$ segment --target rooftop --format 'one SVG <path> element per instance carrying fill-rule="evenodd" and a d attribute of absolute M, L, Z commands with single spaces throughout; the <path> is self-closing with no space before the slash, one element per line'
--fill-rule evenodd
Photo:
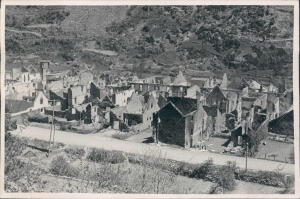
<path fill-rule="evenodd" d="M 189 98 L 175 97 L 168 97 L 167 100 L 168 102 L 172 102 L 173 105 L 184 115 L 188 114 L 196 110 L 197 110 L 197 101 L 198 100 Z"/>
<path fill-rule="evenodd" d="M 21 100 L 16 100 L 6 99 L 5 101 L 5 105 L 8 112 L 9 113 L 16 113 L 24 111 L 31 107 L 33 107 L 33 104 L 35 104 L 31 101 L 29 102 Z"/>

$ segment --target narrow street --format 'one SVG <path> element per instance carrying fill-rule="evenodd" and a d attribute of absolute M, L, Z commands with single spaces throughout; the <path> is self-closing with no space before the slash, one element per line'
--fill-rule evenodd
<path fill-rule="evenodd" d="M 55 141 L 68 145 L 74 145 L 86 147 L 90 147 L 101 148 L 107 150 L 113 150 L 124 151 L 124 152 L 150 156 L 164 158 L 198 164 L 203 162 L 209 159 L 213 159 L 213 162 L 218 165 L 225 165 L 229 161 L 235 161 L 237 165 L 241 168 L 245 168 L 245 157 L 240 157 L 230 156 L 201 151 L 173 148 L 166 146 L 160 146 L 156 144 L 135 143 L 133 142 L 115 139 L 114 138 L 102 136 L 101 133 L 91 134 L 79 134 L 61 131 L 56 131 Z M 271 161 L 259 159 L 248 158 L 248 169 L 254 170 L 273 171 L 278 171 L 289 174 L 294 174 L 294 165 L 292 164 L 282 163 Z M 21 132 L 18 130 L 12 132 L 12 134 L 24 137 L 34 138 L 47 141 L 49 140 L 49 130 L 41 128 L 29 126 Z"/>

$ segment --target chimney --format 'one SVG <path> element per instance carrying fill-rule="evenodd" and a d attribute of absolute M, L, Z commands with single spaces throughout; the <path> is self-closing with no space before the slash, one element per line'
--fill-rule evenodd
<path fill-rule="evenodd" d="M 201 104 L 200 99 L 200 92 L 196 91 L 196 95 L 197 105 L 197 110 L 199 110 Z"/>

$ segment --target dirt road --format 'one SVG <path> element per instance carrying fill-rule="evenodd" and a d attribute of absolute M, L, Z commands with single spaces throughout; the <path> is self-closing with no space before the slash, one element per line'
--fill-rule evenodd
<path fill-rule="evenodd" d="M 101 133 L 91 134 L 79 134 L 61 131 L 56 131 L 55 141 L 63 143 L 69 145 L 75 145 L 87 147 L 93 147 L 100 148 L 108 150 L 116 150 L 143 155 L 165 158 L 170 159 L 192 163 L 201 163 L 211 158 L 215 164 L 220 165 L 225 165 L 229 161 L 235 161 L 237 165 L 241 168 L 245 168 L 245 157 L 240 157 L 230 156 L 195 150 L 179 149 L 166 146 L 160 146 L 156 144 L 133 143 L 133 142 L 114 139 L 114 138 L 102 136 Z M 294 174 L 294 165 L 292 164 L 282 163 L 260 159 L 256 159 L 248 158 L 248 169 L 270 171 L 278 171 L 289 174 Z M 34 138 L 44 140 L 49 140 L 49 130 L 41 128 L 29 126 L 21 132 L 17 130 L 11 133 L 20 136 Z"/>

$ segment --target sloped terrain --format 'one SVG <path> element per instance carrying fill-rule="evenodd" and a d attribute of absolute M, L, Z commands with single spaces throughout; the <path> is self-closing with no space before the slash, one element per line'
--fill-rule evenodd
<path fill-rule="evenodd" d="M 281 76 L 282 72 L 286 75 L 292 73 L 293 7 L 283 6 L 109 6 L 87 6 L 83 7 L 73 6 L 12 6 L 6 8 L 6 44 L 8 68 L 16 56 L 22 57 L 29 54 L 37 55 L 42 59 L 50 59 L 55 62 L 62 62 L 75 60 L 81 63 L 87 63 L 99 69 L 107 69 L 111 64 L 122 68 L 123 63 L 134 64 L 140 62 L 135 68 L 140 66 L 144 70 L 143 63 L 152 63 L 161 67 L 160 73 L 168 73 L 170 68 L 175 69 L 183 66 L 187 69 L 194 70 L 200 70 L 223 71 L 230 70 L 238 73 L 256 70 L 272 70 L 277 76 Z M 119 55 L 112 58 L 108 55 L 100 55 L 94 52 L 107 50 L 112 51 Z M 86 52 L 82 49 L 91 49 Z"/>

